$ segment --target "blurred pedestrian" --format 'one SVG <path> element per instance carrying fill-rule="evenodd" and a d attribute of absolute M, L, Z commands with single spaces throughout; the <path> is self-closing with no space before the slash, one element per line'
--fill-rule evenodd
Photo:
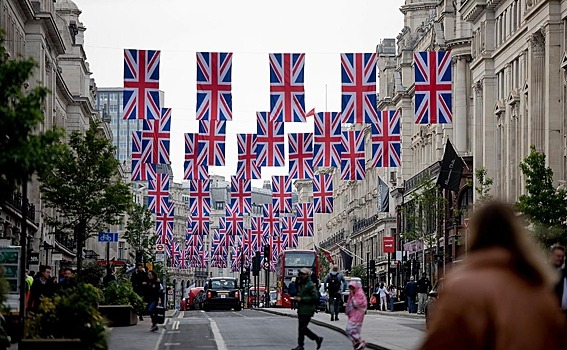
<path fill-rule="evenodd" d="M 304 350 L 304 339 L 306 335 L 310 339 L 315 341 L 317 345 L 316 349 L 320 349 L 323 338 L 318 336 L 308 328 L 309 323 L 315 312 L 315 301 L 318 296 L 314 284 L 310 278 L 311 271 L 307 268 L 301 268 L 299 272 L 299 281 L 296 281 L 298 289 L 298 294 L 295 298 L 298 303 L 298 346 L 291 350 Z"/>
<path fill-rule="evenodd" d="M 388 293 L 384 284 L 385 283 L 380 283 L 379 287 L 376 289 L 375 293 L 377 294 L 378 298 L 378 310 L 381 311 L 386 311 L 387 309 L 387 301 Z"/>
<path fill-rule="evenodd" d="M 366 344 L 364 340 L 361 339 L 361 331 L 365 314 L 367 307 L 366 295 L 359 284 L 353 281 L 351 281 L 348 286 L 350 293 L 345 308 L 345 312 L 347 316 L 346 334 L 351 341 L 355 350 L 365 349 Z"/>
<path fill-rule="evenodd" d="M 340 305 L 343 301 L 342 292 L 344 292 L 346 287 L 346 282 L 343 275 L 339 271 L 339 267 L 335 264 L 332 269 L 327 275 L 324 281 L 329 305 L 329 309 L 331 314 L 331 321 L 338 321 L 339 317 L 338 319 Z"/>
<path fill-rule="evenodd" d="M 45 265 L 41 265 L 39 272 L 36 276 L 31 286 L 30 291 L 30 295 L 28 303 L 28 309 L 31 311 L 36 312 L 38 309 L 41 301 L 41 297 L 45 297 L 52 298 L 54 294 L 55 290 L 55 286 L 52 279 L 51 274 L 51 266 Z"/>
<path fill-rule="evenodd" d="M 296 279 L 295 277 L 292 277 L 291 281 L 288 288 L 288 292 L 291 300 L 291 309 L 293 310 L 297 308 L 297 301 L 295 300 L 295 296 L 297 296 L 297 292 Z"/>
<path fill-rule="evenodd" d="M 432 287 L 430 280 L 428 278 L 425 273 L 424 273 L 420 279 L 416 282 L 417 286 L 418 300 L 418 314 L 424 314 L 425 312 L 425 302 L 426 304 L 428 294 Z"/>
<path fill-rule="evenodd" d="M 147 301 L 145 297 L 145 293 L 148 280 L 148 275 L 142 263 L 138 263 L 135 270 L 132 274 L 131 281 L 134 292 L 138 294 L 144 301 Z M 143 321 L 143 316 L 141 313 L 138 320 Z"/>
<path fill-rule="evenodd" d="M 564 266 L 565 258 L 565 247 L 559 244 L 556 244 L 551 247 L 550 252 L 550 261 L 553 267 L 556 272 L 558 279 L 555 288 L 555 292 L 562 310 L 567 316 L 567 280 L 566 271 Z"/>
<path fill-rule="evenodd" d="M 156 308 L 161 302 L 161 284 L 158 278 L 156 273 L 152 270 L 147 273 L 148 277 L 148 281 L 146 285 L 146 293 L 145 293 L 148 304 L 147 305 L 146 312 L 151 316 L 152 324 L 150 330 L 155 331 L 158 329 L 155 314 Z"/>
<path fill-rule="evenodd" d="M 411 276 L 409 281 L 407 282 L 405 290 L 406 290 L 406 294 L 408 311 L 410 313 L 416 313 L 416 307 L 415 302 L 417 294 L 417 285 L 415 281 L 413 276 Z"/>
<path fill-rule="evenodd" d="M 107 266 L 106 270 L 106 274 L 103 278 L 103 286 L 106 287 L 113 281 L 116 281 L 116 277 L 113 270 L 110 266 Z"/>
<path fill-rule="evenodd" d="M 393 312 L 394 312 L 394 308 L 397 297 L 397 290 L 395 286 L 391 284 L 388 288 L 389 300 L 390 311 Z"/>
<path fill-rule="evenodd" d="M 511 206 L 496 202 L 491 202 L 476 210 L 471 220 L 468 246 L 469 251 L 463 262 L 447 275 L 444 281 L 444 287 L 432 312 L 426 338 L 421 347 L 422 350 L 447 349 L 473 350 L 478 349 L 506 350 L 511 349 L 566 349 L 567 334 L 564 320 L 553 294 L 554 274 L 537 247 L 528 237 Z"/>

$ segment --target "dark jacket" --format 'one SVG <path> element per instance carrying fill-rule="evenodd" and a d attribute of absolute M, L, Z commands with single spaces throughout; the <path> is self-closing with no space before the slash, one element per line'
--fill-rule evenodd
<path fill-rule="evenodd" d="M 40 302 L 40 298 L 43 296 L 51 298 L 54 294 L 55 290 L 55 285 L 51 279 L 46 280 L 43 284 L 40 278 L 41 277 L 37 277 L 32 284 L 30 291 L 30 296 L 29 301 L 28 308 L 34 311 L 38 309 Z"/>
<path fill-rule="evenodd" d="M 406 296 L 413 299 L 417 296 L 417 284 L 415 281 L 411 281 L 411 279 L 406 285 Z"/>
<path fill-rule="evenodd" d="M 131 280 L 132 285 L 135 292 L 142 297 L 143 297 L 146 289 L 146 286 L 142 283 L 144 282 L 148 283 L 148 276 L 146 272 L 144 271 L 139 273 L 137 269 L 132 275 Z"/>
<path fill-rule="evenodd" d="M 421 277 L 417 282 L 417 292 L 420 293 L 428 293 L 431 289 L 431 283 L 427 277 Z"/>
<path fill-rule="evenodd" d="M 564 291 L 565 293 L 564 288 L 565 278 L 567 278 L 566 271 L 566 269 L 561 269 L 560 271 L 561 277 L 557 283 L 554 290 L 557 297 L 560 306 L 561 308 L 563 296 Z"/>
<path fill-rule="evenodd" d="M 326 290 L 329 290 L 329 292 L 337 293 L 341 293 L 345 291 L 346 287 L 346 282 L 343 275 L 339 272 L 331 271 L 326 277 L 324 282 L 325 284 Z M 340 284 L 339 289 L 338 291 L 330 291 L 329 288 L 329 284 L 331 281 L 331 276 L 335 276 L 333 275 L 337 275 L 337 278 Z"/>
<path fill-rule="evenodd" d="M 161 298 L 161 284 L 159 280 L 153 279 L 154 280 L 149 280 L 147 285 L 145 294 L 146 298 L 147 303 L 156 302 Z"/>
<path fill-rule="evenodd" d="M 292 281 L 293 282 L 290 282 L 288 289 L 288 294 L 292 297 L 296 296 L 297 294 L 297 288 L 296 283 Z"/>
<path fill-rule="evenodd" d="M 300 297 L 300 301 L 298 303 L 298 314 L 303 315 L 308 315 L 313 316 L 315 309 L 315 303 L 318 298 L 317 291 L 313 282 L 309 279 L 303 284 L 302 282 L 298 283 L 298 297 Z"/>

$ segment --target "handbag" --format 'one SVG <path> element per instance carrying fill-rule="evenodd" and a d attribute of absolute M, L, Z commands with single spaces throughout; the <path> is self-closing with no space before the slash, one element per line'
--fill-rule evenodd
<path fill-rule="evenodd" d="M 370 303 L 372 304 L 376 304 L 377 302 L 376 296 L 375 295 L 372 295 L 371 299 L 370 297 Z"/>
<path fill-rule="evenodd" d="M 159 305 L 155 307 L 154 312 L 154 319 L 157 324 L 163 324 L 165 321 L 165 307 L 160 305 Z"/>

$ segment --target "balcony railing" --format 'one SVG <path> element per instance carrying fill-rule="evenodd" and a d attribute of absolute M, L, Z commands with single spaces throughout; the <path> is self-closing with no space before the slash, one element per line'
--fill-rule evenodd
<path fill-rule="evenodd" d="M 368 218 L 364 218 L 356 221 L 353 226 L 353 234 L 355 234 L 359 232 L 376 223 L 379 219 L 379 216 L 380 215 L 376 214 Z"/>
<path fill-rule="evenodd" d="M 14 192 L 6 202 L 12 206 L 19 214 L 21 214 L 22 202 L 22 196 L 20 192 Z M 33 204 L 29 204 L 28 202 L 27 213 L 27 218 L 33 222 L 35 222 L 35 205 Z"/>
<path fill-rule="evenodd" d="M 70 235 L 63 233 L 55 233 L 55 240 L 70 251 L 74 251 L 76 247 L 76 243 L 73 237 Z"/>

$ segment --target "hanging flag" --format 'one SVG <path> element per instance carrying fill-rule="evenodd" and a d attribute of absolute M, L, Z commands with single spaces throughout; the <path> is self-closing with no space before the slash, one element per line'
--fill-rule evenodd
<path fill-rule="evenodd" d="M 229 202 L 225 209 L 226 213 L 225 221 L 226 223 L 226 234 L 230 236 L 239 236 L 243 234 L 244 216 L 238 212 L 237 207 L 237 200 L 234 198 L 229 201 Z"/>
<path fill-rule="evenodd" d="M 208 235 L 209 231 L 209 220 L 211 209 L 209 180 L 190 180 L 190 199 L 189 197 L 190 210 L 192 217 L 191 219 L 193 223 L 193 234 L 204 235 Z"/>
<path fill-rule="evenodd" d="M 260 179 L 261 177 L 260 168 L 257 163 L 256 140 L 257 136 L 254 134 L 237 134 L 238 152 L 237 177 L 243 179 Z"/>
<path fill-rule="evenodd" d="M 209 178 L 208 167 L 206 163 L 206 152 L 199 152 L 198 142 L 199 134 L 191 133 L 185 133 L 185 151 L 184 174 L 184 180 L 205 180 Z"/>
<path fill-rule="evenodd" d="M 232 120 L 231 76 L 232 58 L 232 53 L 204 52 L 196 52 L 197 72 L 197 108 L 196 110 L 197 120 Z"/>
<path fill-rule="evenodd" d="M 304 83 L 304 70 L 305 54 L 278 53 L 280 54 L 269 54 L 270 66 L 270 106 L 272 121 L 283 122 L 306 122 Z"/>
<path fill-rule="evenodd" d="M 321 112 L 315 114 L 314 121 L 314 148 L 313 167 L 339 167 L 341 162 L 342 143 L 341 118 L 340 113 L 334 112 Z"/>
<path fill-rule="evenodd" d="M 332 265 L 335 265 L 334 260 L 332 257 L 331 253 L 327 250 L 318 246 L 314 243 L 313 242 L 314 250 L 318 253 L 316 254 L 324 256 L 327 261 Z"/>
<path fill-rule="evenodd" d="M 199 128 L 198 143 L 199 151 L 205 153 L 206 162 L 205 164 L 209 166 L 225 166 L 225 151 L 226 129 L 226 121 L 214 120 L 199 120 Z"/>
<path fill-rule="evenodd" d="M 313 190 L 314 212 L 317 213 L 333 213 L 333 187 L 332 176 L 328 174 L 318 174 L 313 177 Z"/>
<path fill-rule="evenodd" d="M 450 51 L 437 51 L 433 52 L 414 52 L 415 101 L 415 124 L 427 124 L 448 123 L 452 123 L 452 82 L 451 71 L 452 63 Z"/>
<path fill-rule="evenodd" d="M 285 144 L 284 131 L 284 122 L 278 122 L 270 121 L 270 112 L 257 112 L 257 136 L 256 141 L 257 163 L 258 166 L 285 166 L 285 157 L 284 148 Z"/>
<path fill-rule="evenodd" d="M 251 217 L 251 227 L 250 231 L 251 243 L 251 247 L 252 251 L 262 251 L 263 246 L 264 242 L 263 221 L 263 217 L 257 216 L 259 217 Z"/>
<path fill-rule="evenodd" d="M 166 200 L 166 208 L 167 209 L 156 215 L 155 227 L 157 236 L 157 244 L 167 244 L 173 240 L 174 214 L 174 203 Z"/>
<path fill-rule="evenodd" d="M 190 235 L 186 235 L 186 240 L 185 244 L 187 249 L 189 249 L 189 255 L 192 257 L 198 255 L 198 250 L 202 250 L 203 244 L 203 235 L 193 234 Z"/>
<path fill-rule="evenodd" d="M 377 57 L 376 53 L 342 53 L 341 58 L 342 101 L 342 123 L 367 123 L 376 118 L 377 111 L 376 94 L 376 73 Z"/>
<path fill-rule="evenodd" d="M 279 235 L 280 227 L 280 223 L 279 216 L 278 212 L 274 209 L 272 204 L 263 204 L 263 222 L 262 224 L 263 236 L 266 240 L 270 239 Z"/>
<path fill-rule="evenodd" d="M 313 158 L 313 133 L 295 133 L 293 134 L 288 134 L 289 149 L 288 153 L 289 163 L 289 177 L 292 179 L 309 179 L 313 178 L 313 168 L 312 164 Z"/>
<path fill-rule="evenodd" d="M 292 213 L 292 182 L 290 176 L 272 176 L 271 186 L 272 192 L 272 202 L 274 210 L 280 213 Z"/>
<path fill-rule="evenodd" d="M 342 133 L 342 139 L 343 151 L 341 157 L 341 180 L 361 180 L 365 178 L 365 163 L 364 140 L 364 134 L 358 130 L 349 130 Z"/>
<path fill-rule="evenodd" d="M 288 215 L 290 216 L 284 216 L 280 217 L 281 229 L 281 236 L 285 246 L 289 248 L 297 248 L 298 244 L 298 234 L 294 227 L 295 216 Z"/>
<path fill-rule="evenodd" d="M 447 139 L 446 145 L 443 157 L 441 164 L 440 172 L 437 179 L 437 183 L 441 188 L 448 189 L 454 191 L 458 191 L 460 187 L 461 178 L 463 170 L 465 164 L 461 157 L 457 153 L 453 147 L 449 139 Z"/>
<path fill-rule="evenodd" d="M 236 211 L 242 215 L 251 213 L 252 209 L 252 201 L 251 180 L 245 179 L 240 179 L 235 176 L 231 176 L 231 198 L 236 200 Z"/>
<path fill-rule="evenodd" d="M 401 148 L 400 117 L 401 113 L 400 110 L 393 110 L 389 111 L 381 111 L 378 115 L 378 119 L 376 124 L 371 124 L 372 137 L 372 159 L 370 163 L 370 167 L 397 167 L 401 166 Z"/>
<path fill-rule="evenodd" d="M 387 184 L 382 180 L 380 176 L 378 176 L 378 211 L 381 212 L 389 212 L 389 188 Z"/>
<path fill-rule="evenodd" d="M 160 119 L 161 116 L 159 92 L 159 77 L 160 51 L 152 50 L 146 50 L 124 49 L 124 74 L 123 107 L 123 119 Z"/>
<path fill-rule="evenodd" d="M 144 159 L 148 158 L 149 147 L 144 149 L 142 146 L 142 131 L 132 131 L 132 141 L 131 164 L 131 181 L 147 181 L 152 180 L 156 178 L 156 172 L 155 165 L 150 164 L 144 162 Z"/>
<path fill-rule="evenodd" d="M 300 237 L 313 237 L 313 203 L 296 203 L 296 215 L 294 219 L 294 227 Z"/>
<path fill-rule="evenodd" d="M 167 210 L 167 206 L 169 201 L 169 192 L 170 178 L 169 174 L 158 173 L 155 180 L 148 181 L 148 209 L 150 210 L 155 214 L 159 214 Z"/>
<path fill-rule="evenodd" d="M 351 271 L 352 269 L 353 256 L 343 248 L 339 246 L 340 253 L 343 260 L 343 266 L 346 271 Z"/>
<path fill-rule="evenodd" d="M 154 120 L 143 120 L 142 143 L 142 153 L 147 154 L 147 158 L 143 159 L 145 163 L 158 164 L 171 164 L 170 159 L 170 139 L 171 117 L 171 108 L 162 108 L 161 118 Z"/>

